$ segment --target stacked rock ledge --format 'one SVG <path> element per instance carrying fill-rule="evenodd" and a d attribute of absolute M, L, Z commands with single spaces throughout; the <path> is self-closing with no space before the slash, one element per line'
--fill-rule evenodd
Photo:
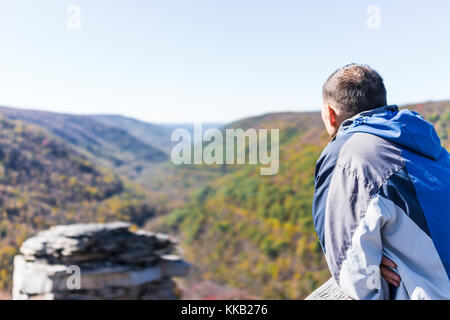
<path fill-rule="evenodd" d="M 20 248 L 20 255 L 16 255 L 14 259 L 13 288 L 12 299 L 173 299 L 177 299 L 176 286 L 172 278 L 186 276 L 190 265 L 174 254 L 176 242 L 167 235 L 140 230 L 136 232 L 130 231 L 130 224 L 122 222 L 100 224 L 80 224 L 56 226 L 41 232 L 25 241 Z"/>

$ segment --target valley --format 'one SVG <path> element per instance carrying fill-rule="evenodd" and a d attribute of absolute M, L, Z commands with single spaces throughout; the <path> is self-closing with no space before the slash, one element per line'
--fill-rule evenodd
<path fill-rule="evenodd" d="M 192 272 L 184 283 L 184 290 L 203 290 L 196 287 L 200 283 L 211 283 L 235 290 L 243 296 L 276 299 L 302 299 L 330 276 L 314 231 L 311 213 L 315 162 L 329 139 L 323 129 L 319 112 L 292 112 L 268 114 L 244 119 L 226 125 L 212 124 L 223 132 L 227 129 L 279 129 L 279 172 L 271 176 L 260 176 L 260 165 L 216 164 L 176 165 L 170 161 L 170 151 L 175 142 L 170 142 L 170 136 L 176 125 L 158 125 L 116 115 L 102 115 L 84 116 L 0 107 L 0 211 L 2 218 L 0 225 L 0 290 L 10 290 L 12 258 L 24 239 L 52 225 L 79 222 L 129 221 L 137 226 L 171 233 L 178 237 L 185 259 L 193 264 Z M 404 105 L 418 112 L 435 125 L 443 145 L 450 150 L 450 101 Z M 208 298 L 222 298 L 219 293 Z"/>

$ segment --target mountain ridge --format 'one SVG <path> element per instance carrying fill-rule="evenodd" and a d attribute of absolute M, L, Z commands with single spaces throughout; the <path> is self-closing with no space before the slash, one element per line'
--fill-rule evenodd
<path fill-rule="evenodd" d="M 114 126 L 110 126 L 83 115 L 74 115 L 44 111 L 17 109 L 4 107 L 0 107 L 0 114 L 10 119 L 16 119 L 42 127 L 60 138 L 74 147 L 80 152 L 86 155 L 89 159 L 102 166 L 117 170 L 121 173 L 130 177 L 139 172 L 141 166 L 146 163 L 156 163 L 164 161 L 168 159 L 168 154 L 164 151 L 154 146 L 149 145 L 130 134 L 125 130 Z"/>

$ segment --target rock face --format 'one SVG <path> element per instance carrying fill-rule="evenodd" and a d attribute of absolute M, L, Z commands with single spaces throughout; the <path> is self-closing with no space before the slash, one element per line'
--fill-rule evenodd
<path fill-rule="evenodd" d="M 14 256 L 13 299 L 177 299 L 175 285 L 171 277 L 183 277 L 188 273 L 189 265 L 173 254 L 175 242 L 166 235 L 140 230 L 136 232 L 130 231 L 130 225 L 120 222 L 102 224 L 78 224 L 53 227 L 26 240 L 20 249 L 21 255 Z"/>
<path fill-rule="evenodd" d="M 307 297 L 305 300 L 353 300 L 352 298 L 348 296 L 341 290 L 339 286 L 334 279 L 335 278 L 331 278 L 323 284 Z"/>

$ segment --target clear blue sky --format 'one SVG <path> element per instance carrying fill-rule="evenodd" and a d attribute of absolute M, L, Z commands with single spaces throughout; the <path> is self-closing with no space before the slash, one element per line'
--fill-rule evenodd
<path fill-rule="evenodd" d="M 387 86 L 389 102 L 398 104 L 450 98 L 450 1 L 412 1 L 388 0 L 384 1 L 218 0 L 125 0 L 121 1 L 103 0 L 70 1 L 58 0 L 0 0 L 0 105 L 41 109 L 73 113 L 112 113 L 126 115 L 153 122 L 228 121 L 267 112 L 317 110 L 321 105 L 321 84 L 334 69 L 350 62 L 368 63 L 381 73 Z M 73 3 L 81 8 L 81 30 L 71 30 L 66 27 L 67 7 Z M 367 7 L 374 4 L 381 8 L 381 27 L 378 31 L 367 28 Z"/>

